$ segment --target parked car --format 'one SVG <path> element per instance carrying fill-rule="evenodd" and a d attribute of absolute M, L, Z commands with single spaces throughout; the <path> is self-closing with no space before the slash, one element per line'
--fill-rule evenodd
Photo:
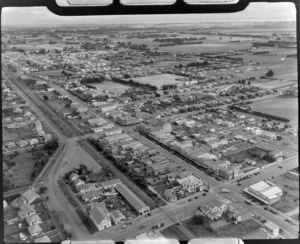
<path fill-rule="evenodd" d="M 125 224 L 120 228 L 124 229 L 128 226 Z"/>

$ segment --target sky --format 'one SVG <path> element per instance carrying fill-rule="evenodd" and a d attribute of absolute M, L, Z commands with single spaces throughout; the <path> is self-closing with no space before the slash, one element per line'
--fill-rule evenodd
<path fill-rule="evenodd" d="M 251 3 L 244 11 L 228 14 L 188 14 L 180 15 L 176 14 L 170 15 L 143 15 L 103 16 L 77 16 L 73 17 L 69 16 L 59 16 L 54 14 L 44 7 L 7 7 L 2 9 L 1 20 L 3 26 L 12 25 L 35 26 L 63 25 L 68 24 L 112 24 L 151 23 L 170 23 L 205 22 L 239 22 L 246 21 L 244 22 L 263 21 L 296 21 L 296 10 L 294 4 L 290 3 Z"/>

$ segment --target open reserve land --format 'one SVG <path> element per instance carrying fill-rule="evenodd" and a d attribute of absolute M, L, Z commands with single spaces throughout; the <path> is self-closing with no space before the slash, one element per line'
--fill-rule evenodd
<path fill-rule="evenodd" d="M 156 86 L 159 88 L 163 85 L 173 84 L 177 84 L 177 85 L 181 83 L 182 82 L 174 80 L 177 78 L 183 78 L 181 77 L 176 75 L 168 74 L 159 74 L 161 75 L 156 75 L 143 77 L 135 78 L 133 80 L 140 83 L 144 84 L 148 84 Z"/>

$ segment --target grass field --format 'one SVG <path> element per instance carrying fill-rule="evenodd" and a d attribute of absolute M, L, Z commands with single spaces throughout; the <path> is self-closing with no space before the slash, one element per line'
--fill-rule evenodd
<path fill-rule="evenodd" d="M 121 94 L 125 92 L 130 86 L 128 86 L 121 84 L 110 81 L 105 81 L 101 83 L 92 83 L 88 85 L 96 86 L 95 87 L 104 90 L 102 91 L 108 90 L 113 93 L 117 94 Z"/>
<path fill-rule="evenodd" d="M 253 110 L 266 113 L 273 115 L 281 116 L 291 120 L 291 121 L 296 122 L 298 121 L 298 98 L 275 98 L 277 99 L 270 100 L 263 102 L 255 104 L 251 106 Z"/>
<path fill-rule="evenodd" d="M 77 146 L 69 156 L 68 159 L 69 157 L 68 163 L 64 165 L 62 170 L 61 171 L 62 175 L 63 174 L 73 169 L 74 168 L 78 168 L 80 164 L 82 164 L 86 165 L 88 169 L 92 169 L 95 172 L 101 170 L 101 166 L 88 154 L 87 154 L 85 150 L 84 150 L 79 146 Z"/>
<path fill-rule="evenodd" d="M 156 75 L 143 77 L 135 78 L 133 80 L 140 83 L 144 84 L 148 84 L 156 86 L 159 88 L 163 85 L 172 84 L 177 84 L 178 86 L 182 82 L 174 80 L 177 78 L 182 78 L 182 77 L 170 74 L 159 74 L 161 75 Z"/>
<path fill-rule="evenodd" d="M 274 89 L 286 86 L 289 86 L 297 84 L 295 81 L 282 80 L 261 80 L 253 82 L 252 81 L 252 85 L 254 85 L 262 88 L 269 89 Z"/>
<path fill-rule="evenodd" d="M 280 188 L 285 192 L 284 196 L 277 202 L 272 205 L 274 208 L 284 213 L 286 213 L 296 208 L 297 207 L 299 207 L 299 203 L 296 202 L 299 201 L 299 181 L 290 179 L 287 176 L 287 174 L 284 174 L 275 179 L 273 182 Z"/>
<path fill-rule="evenodd" d="M 203 225 L 195 224 L 193 218 L 192 218 L 184 222 L 183 223 L 183 227 L 185 228 L 195 235 L 195 237 L 207 238 L 210 237 L 214 238 L 217 237 L 216 233 L 214 233 L 207 228 Z"/>

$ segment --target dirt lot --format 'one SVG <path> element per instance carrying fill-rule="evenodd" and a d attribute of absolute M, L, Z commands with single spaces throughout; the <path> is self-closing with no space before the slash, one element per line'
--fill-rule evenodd
<path fill-rule="evenodd" d="M 280 188 L 284 191 L 284 195 L 279 201 L 272 205 L 274 208 L 284 213 L 288 212 L 294 209 L 299 206 L 299 181 L 295 180 L 290 180 L 292 179 L 287 178 L 287 174 L 284 174 L 273 180 L 274 183 Z"/>
<path fill-rule="evenodd" d="M 261 225 L 257 222 L 251 219 L 240 223 L 236 225 L 234 224 L 230 224 L 217 230 L 216 232 L 219 236 L 226 237 L 238 237 L 240 238 L 249 233 L 257 229 L 261 228 Z"/>

